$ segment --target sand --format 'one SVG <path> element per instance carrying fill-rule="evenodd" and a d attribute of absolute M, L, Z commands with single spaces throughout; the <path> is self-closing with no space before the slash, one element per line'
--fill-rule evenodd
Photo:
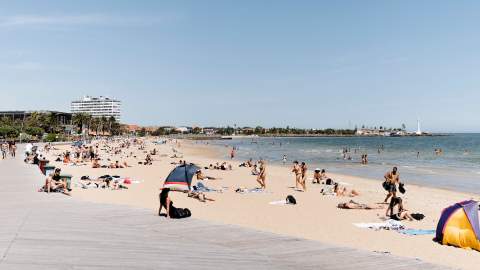
<path fill-rule="evenodd" d="M 306 193 L 293 190 L 294 180 L 290 163 L 285 166 L 267 164 L 267 192 L 260 194 L 239 194 L 234 191 L 237 187 L 257 188 L 256 177 L 251 175 L 251 169 L 237 167 L 243 161 L 233 160 L 226 161 L 233 165 L 233 171 L 204 170 L 204 175 L 222 178 L 218 180 L 208 180 L 204 183 L 209 187 L 220 189 L 226 188 L 223 193 L 207 193 L 208 197 L 215 199 L 215 202 L 203 203 L 188 197 L 185 193 L 172 192 L 171 197 L 177 207 L 188 207 L 193 212 L 193 217 L 219 223 L 234 224 L 255 229 L 320 241 L 332 244 L 379 252 L 388 252 L 395 255 L 416 258 L 433 263 L 464 269 L 477 269 L 480 261 L 480 252 L 440 245 L 432 240 L 435 235 L 419 236 L 408 236 L 392 231 L 378 231 L 356 228 L 352 223 L 369 222 L 382 222 L 385 218 L 385 210 L 343 210 L 336 207 L 338 203 L 348 201 L 353 198 L 345 197 L 321 196 L 319 185 L 308 184 Z M 52 162 L 56 167 L 61 167 L 63 172 L 74 175 L 74 182 L 85 174 L 92 178 L 107 174 L 128 177 L 140 183 L 130 185 L 128 190 L 81 189 L 76 187 L 72 193 L 73 197 L 89 201 L 119 204 L 151 209 L 153 215 L 158 213 L 158 194 L 165 178 L 175 166 L 169 163 L 180 160 L 171 158 L 173 145 L 182 152 L 186 160 L 203 166 L 222 161 L 222 157 L 227 156 L 228 148 L 223 149 L 190 141 L 181 141 L 180 146 L 172 143 L 165 145 L 154 145 L 151 138 L 147 143 L 146 152 L 156 148 L 160 153 L 154 157 L 153 165 L 147 166 L 137 164 L 147 156 L 143 149 L 130 148 L 138 158 L 111 157 L 112 161 L 125 160 L 133 167 L 121 169 L 93 169 L 89 166 L 66 166 L 58 162 Z M 406 185 L 407 192 L 403 196 L 405 207 L 411 211 L 425 214 L 426 218 L 421 221 L 402 221 L 406 227 L 417 229 L 435 229 L 442 209 L 456 202 L 468 199 L 480 199 L 477 195 L 411 185 Z M 382 176 L 377 180 L 334 174 L 327 174 L 335 180 L 348 183 L 362 195 L 352 199 L 359 202 L 371 204 L 383 201 L 386 195 L 381 186 Z M 282 200 L 291 193 L 297 199 L 298 205 L 270 205 L 269 202 Z M 53 161 L 55 156 L 71 146 L 56 146 L 57 150 L 52 150 L 49 159 Z M 310 179 L 313 167 L 309 170 Z"/>

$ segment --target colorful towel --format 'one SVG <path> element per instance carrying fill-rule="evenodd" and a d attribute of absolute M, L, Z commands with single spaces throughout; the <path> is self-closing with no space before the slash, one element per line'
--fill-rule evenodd
<path fill-rule="evenodd" d="M 407 235 L 433 235 L 437 232 L 435 230 L 431 230 L 413 229 L 408 229 L 404 230 L 401 230 L 397 232 Z"/>

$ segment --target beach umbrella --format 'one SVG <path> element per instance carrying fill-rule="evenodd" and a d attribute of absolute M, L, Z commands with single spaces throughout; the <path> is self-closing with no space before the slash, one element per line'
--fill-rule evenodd
<path fill-rule="evenodd" d="M 193 164 L 183 164 L 178 166 L 170 172 L 164 183 L 164 188 L 169 188 L 173 190 L 186 191 L 190 190 L 191 185 L 193 177 L 200 168 Z"/>

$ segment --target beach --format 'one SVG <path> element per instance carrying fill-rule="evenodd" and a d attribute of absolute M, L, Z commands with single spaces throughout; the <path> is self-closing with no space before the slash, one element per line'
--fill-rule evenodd
<path fill-rule="evenodd" d="M 354 198 L 321 195 L 319 186 L 307 182 L 307 192 L 298 192 L 291 188 L 294 184 L 294 177 L 291 171 L 291 162 L 284 165 L 267 163 L 267 191 L 262 193 L 235 193 L 236 188 L 253 188 L 258 186 L 250 168 L 238 167 L 245 159 L 224 160 L 229 148 L 225 147 L 207 145 L 185 140 L 158 145 L 151 143 L 159 139 L 146 139 L 145 149 L 131 148 L 132 156 L 125 157 L 103 154 L 101 158 L 120 159 L 133 167 L 120 169 L 92 168 L 89 162 L 84 166 L 72 166 L 52 161 L 63 152 L 71 149 L 71 145 L 58 145 L 47 156 L 53 165 L 62 168 L 62 173 L 73 174 L 73 184 L 83 176 L 94 178 L 107 174 L 132 178 L 132 183 L 127 190 L 84 189 L 73 186 L 72 197 L 88 201 L 134 206 L 151 210 L 152 216 L 158 213 L 158 194 L 165 178 L 175 166 L 172 162 L 177 162 L 181 159 L 204 167 L 219 162 L 227 162 L 232 164 L 233 170 L 204 170 L 204 174 L 220 179 L 203 181 L 206 185 L 224 192 L 210 192 L 206 195 L 216 201 L 204 203 L 188 197 L 185 193 L 172 192 L 171 197 L 177 207 L 188 207 L 192 212 L 193 218 L 211 221 L 216 223 L 233 224 L 264 231 L 319 241 L 331 244 L 420 259 L 429 262 L 464 269 L 477 269 L 476 263 L 480 260 L 480 252 L 441 245 L 433 241 L 434 235 L 412 236 L 404 235 L 394 231 L 363 229 L 355 227 L 353 223 L 376 222 L 384 222 L 386 209 L 372 210 L 352 210 L 338 209 L 337 205 L 352 199 L 361 203 L 372 204 L 382 202 L 386 194 L 381 185 L 381 176 L 377 179 L 329 173 L 331 178 L 357 190 L 361 195 Z M 406 194 L 402 195 L 406 208 L 413 212 L 423 213 L 426 217 L 421 221 L 402 221 L 406 227 L 414 229 L 435 229 L 442 209 L 457 202 L 469 199 L 478 199 L 479 195 L 408 184 Z M 153 157 L 153 165 L 147 166 L 138 164 L 154 147 L 159 153 Z M 284 200 L 287 195 L 293 195 L 297 201 L 298 205 L 271 205 L 270 202 Z M 182 154 L 183 158 L 171 158 L 173 146 Z M 312 174 L 313 168 L 309 168 L 309 179 Z M 385 172 L 391 168 L 385 166 Z"/>

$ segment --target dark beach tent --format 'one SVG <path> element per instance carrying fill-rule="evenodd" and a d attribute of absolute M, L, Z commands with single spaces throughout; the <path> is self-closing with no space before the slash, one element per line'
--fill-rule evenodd
<path fill-rule="evenodd" d="M 166 179 L 163 188 L 169 188 L 172 190 L 182 191 L 186 191 L 190 190 L 192 179 L 195 174 L 200 168 L 193 164 L 183 164 L 179 166 L 172 170 Z"/>
<path fill-rule="evenodd" d="M 474 249 L 480 252 L 480 230 L 479 209 L 479 205 L 477 201 L 471 200 L 457 203 L 443 210 L 437 226 L 436 235 L 436 240 L 444 245 L 449 245 L 467 249 Z"/>

